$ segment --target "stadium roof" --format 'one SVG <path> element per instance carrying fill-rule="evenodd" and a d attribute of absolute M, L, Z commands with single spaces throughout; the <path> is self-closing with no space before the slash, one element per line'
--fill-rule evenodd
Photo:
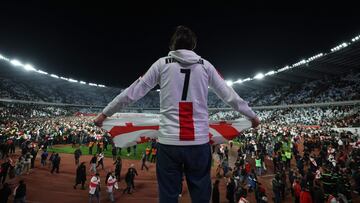
<path fill-rule="evenodd" d="M 325 54 L 321 54 L 315 59 L 305 59 L 297 63 L 292 65 L 294 67 L 290 68 L 289 66 L 284 67 L 285 71 L 275 72 L 277 71 L 270 71 L 268 75 L 262 73 L 257 75 L 249 81 L 239 83 L 233 82 L 234 88 L 240 88 L 244 87 L 253 89 L 276 86 L 281 85 L 286 85 L 292 83 L 303 83 L 307 81 L 324 78 L 324 76 L 334 76 L 346 73 L 353 71 L 358 71 L 360 68 L 360 44 L 359 35 L 353 39 L 351 44 L 339 48 L 332 49 L 330 53 Z"/>
<path fill-rule="evenodd" d="M 237 89 L 246 88 L 255 89 L 267 87 L 280 86 L 289 84 L 304 83 L 304 82 L 323 78 L 325 75 L 330 76 L 334 76 L 346 73 L 360 69 L 360 34 L 351 40 L 351 42 L 344 42 L 337 46 L 331 49 L 330 53 L 321 53 L 282 68 L 273 70 L 266 73 L 257 73 L 253 78 L 240 79 L 236 81 L 227 81 L 228 85 L 233 86 Z M 88 83 L 74 79 L 48 73 L 36 68 L 29 64 L 22 63 L 16 59 L 10 59 L 0 53 L 0 61 L 10 64 L 15 68 L 19 68 L 20 72 L 36 72 L 45 76 L 55 78 L 51 82 L 61 84 L 65 81 L 73 83 L 78 83 L 82 85 L 86 84 L 92 86 L 105 87 L 104 85 L 100 85 L 90 82 Z M 14 73 L 13 70 L 5 71 L 7 70 L 1 70 L 3 77 L 14 77 Z M 16 77 L 23 80 L 32 81 L 28 74 L 17 74 Z"/>

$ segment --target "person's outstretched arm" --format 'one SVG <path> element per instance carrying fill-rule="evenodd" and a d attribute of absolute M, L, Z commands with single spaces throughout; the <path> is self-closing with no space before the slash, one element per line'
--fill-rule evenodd
<path fill-rule="evenodd" d="M 248 105 L 248 102 L 244 101 L 233 89 L 232 87 L 228 86 L 224 80 L 219 74 L 215 68 L 209 63 L 208 64 L 209 69 L 208 75 L 209 73 L 209 85 L 214 91 L 217 95 L 220 98 L 226 103 L 232 107 L 235 110 L 239 112 L 251 120 L 252 123 L 252 127 L 257 127 L 260 123 L 259 119 L 254 112 Z"/>
<path fill-rule="evenodd" d="M 158 84 L 160 72 L 159 71 L 159 60 L 154 63 L 146 73 L 146 74 L 138 79 L 132 84 L 112 100 L 103 110 L 97 117 L 94 122 L 97 126 L 101 127 L 103 122 L 107 117 L 111 116 L 115 113 L 121 109 L 134 102 L 140 99 L 144 96 L 153 88 Z"/>

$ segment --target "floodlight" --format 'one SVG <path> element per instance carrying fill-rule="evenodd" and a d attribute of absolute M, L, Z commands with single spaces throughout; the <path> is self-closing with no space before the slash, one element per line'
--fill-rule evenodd
<path fill-rule="evenodd" d="M 37 70 L 38 73 L 48 75 L 48 73 L 44 71 L 40 70 Z"/>
<path fill-rule="evenodd" d="M 89 83 L 90 86 L 99 86 L 97 84 L 93 83 Z"/>
<path fill-rule="evenodd" d="M 49 75 L 54 78 L 58 78 L 60 77 L 54 74 Z"/>
<path fill-rule="evenodd" d="M 59 78 L 67 81 L 69 81 L 69 79 L 64 77 L 61 77 Z"/>
<path fill-rule="evenodd" d="M 238 83 L 239 84 L 243 82 L 241 79 L 239 79 L 233 83 Z"/>
<path fill-rule="evenodd" d="M 28 64 L 27 63 L 24 67 L 25 70 L 30 71 L 36 71 L 36 70 L 32 65 Z"/>
<path fill-rule="evenodd" d="M 8 59 L 4 56 L 0 54 L 0 60 L 4 60 L 8 61 Z"/>
<path fill-rule="evenodd" d="M 254 79 L 262 79 L 266 76 L 265 75 L 261 73 L 257 73 L 259 74 L 255 75 Z"/>
<path fill-rule="evenodd" d="M 98 87 L 105 87 L 105 85 L 99 84 Z"/>
<path fill-rule="evenodd" d="M 270 71 L 265 74 L 265 76 L 270 75 L 276 74 L 275 73 L 275 71 L 273 70 Z"/>
<path fill-rule="evenodd" d="M 158 92 L 160 92 L 160 89 L 155 90 Z"/>
<path fill-rule="evenodd" d="M 14 59 L 10 61 L 11 64 L 15 66 L 23 66 L 23 64 L 19 61 L 15 59 Z"/>
<path fill-rule="evenodd" d="M 69 78 L 68 81 L 71 82 L 78 82 L 78 80 L 76 80 Z"/>
<path fill-rule="evenodd" d="M 81 84 L 86 84 L 86 82 L 82 81 L 78 82 Z"/>
<path fill-rule="evenodd" d="M 227 79 L 226 84 L 231 87 L 233 84 L 234 83 L 230 80 L 228 80 Z"/>

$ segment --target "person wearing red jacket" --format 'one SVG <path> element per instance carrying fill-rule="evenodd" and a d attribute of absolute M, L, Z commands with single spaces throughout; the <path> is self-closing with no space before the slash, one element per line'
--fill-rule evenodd
<path fill-rule="evenodd" d="M 311 194 L 310 194 L 309 190 L 310 190 L 308 185 L 301 191 L 300 196 L 300 203 L 313 203 Z"/>
<path fill-rule="evenodd" d="M 301 191 L 301 187 L 298 179 L 296 179 L 293 184 L 292 186 L 294 191 L 295 201 L 295 203 L 300 203 L 300 197 Z"/>
<path fill-rule="evenodd" d="M 247 161 L 246 160 L 245 169 L 247 174 L 249 174 L 251 171 L 251 166 L 249 162 Z"/>

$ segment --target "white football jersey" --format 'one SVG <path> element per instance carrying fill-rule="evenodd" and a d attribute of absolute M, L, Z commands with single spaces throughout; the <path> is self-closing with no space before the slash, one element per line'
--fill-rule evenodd
<path fill-rule="evenodd" d="M 111 116 L 125 106 L 140 99 L 148 92 L 158 84 L 160 87 L 160 129 L 159 142 L 163 144 L 172 145 L 199 145 L 209 142 L 209 123 L 207 103 L 208 93 L 208 87 L 212 88 L 219 97 L 237 111 L 249 118 L 255 118 L 255 114 L 244 100 L 240 98 L 233 89 L 229 87 L 213 66 L 207 61 L 202 58 L 192 51 L 188 50 L 178 50 L 174 51 L 170 51 L 168 56 L 161 58 L 154 63 L 146 73 L 116 97 L 102 112 L 107 116 Z"/>

